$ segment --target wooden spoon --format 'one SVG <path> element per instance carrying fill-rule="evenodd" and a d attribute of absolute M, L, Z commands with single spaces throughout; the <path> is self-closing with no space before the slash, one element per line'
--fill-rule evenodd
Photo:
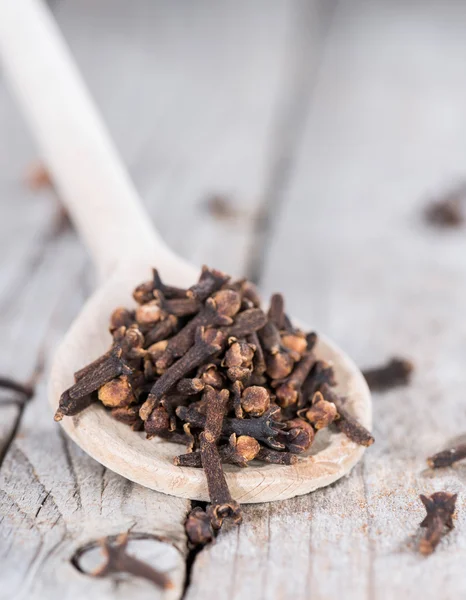
<path fill-rule="evenodd" d="M 99 272 L 101 284 L 72 325 L 56 354 L 50 378 L 50 403 L 55 411 L 61 393 L 74 382 L 73 373 L 106 351 L 110 344 L 108 321 L 113 307 L 130 305 L 133 287 L 150 277 L 150 269 L 155 265 L 167 283 L 182 287 L 190 286 L 198 278 L 198 270 L 173 253 L 155 231 L 97 113 L 57 27 L 44 5 L 38 0 L 1 0 L 0 5 L 0 51 L 5 69 L 39 145 L 58 192 L 91 253 Z M 112 419 L 101 407 L 92 406 L 78 416 L 63 419 L 61 424 L 73 440 L 86 452 L 106 467 L 140 484 L 162 492 L 191 499 L 208 500 L 206 480 L 202 470 L 173 466 L 173 458 L 184 450 L 180 446 L 157 439 L 147 441 L 143 435 Z M 350 441 L 343 433 L 318 432 L 312 451 L 294 466 L 256 465 L 243 469 L 226 464 L 225 469 L 232 496 L 240 502 L 258 502 L 282 499 L 306 493 L 333 482 L 348 472 L 362 456 L 364 448 Z M 344 352 L 321 335 L 316 351 L 318 356 L 333 363 L 339 384 L 337 391 L 348 398 L 347 407 L 364 426 L 371 427 L 371 400 L 369 391 L 360 371 Z"/>

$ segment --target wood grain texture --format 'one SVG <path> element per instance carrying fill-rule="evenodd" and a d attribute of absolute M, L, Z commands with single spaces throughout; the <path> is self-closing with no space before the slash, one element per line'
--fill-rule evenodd
<path fill-rule="evenodd" d="M 463 33 L 466 25 L 465 7 L 456 3 L 378 2 L 341 3 L 335 15 L 293 175 L 285 186 L 279 215 L 274 224 L 263 281 L 265 291 L 286 290 L 290 311 L 336 339 L 362 365 L 375 365 L 395 353 L 411 356 L 417 367 L 412 386 L 374 397 L 375 444 L 349 478 L 308 496 L 275 505 L 245 508 L 245 521 L 240 530 L 222 537 L 208 553 L 198 557 L 188 598 L 198 598 L 212 594 L 214 577 L 226 583 L 217 598 L 242 598 L 246 593 L 258 598 L 370 599 L 413 598 L 459 598 L 465 595 L 466 514 L 464 465 L 434 473 L 426 472 L 425 457 L 465 430 L 464 399 L 465 326 L 461 311 L 466 301 L 465 230 L 444 233 L 430 229 L 422 220 L 422 210 L 430 195 L 464 177 L 466 144 L 463 108 L 466 90 L 462 76 L 466 45 Z M 455 530 L 442 541 L 435 554 L 426 560 L 416 552 L 420 522 L 425 514 L 417 495 L 439 490 L 459 492 Z"/>
<path fill-rule="evenodd" d="M 175 586 L 168 596 L 178 598 L 183 587 L 186 553 L 182 523 L 188 507 L 186 502 L 175 500 L 134 485 L 97 464 L 74 446 L 53 422 L 46 400 L 46 379 L 42 379 L 32 402 L 25 409 L 20 428 L 4 459 L 0 472 L 1 556 L 2 598 L 22 597 L 41 598 L 65 592 L 68 596 L 80 598 L 86 595 L 97 598 L 114 598 L 116 593 L 126 595 L 128 591 L 126 584 L 116 588 L 113 580 L 96 581 L 76 570 L 69 560 L 80 547 L 105 535 L 112 535 L 129 530 L 147 537 L 155 545 L 148 557 L 169 570 Z M 24 305 L 18 307 L 18 317 L 28 332 L 28 321 L 41 317 L 41 328 L 34 326 L 42 354 L 50 358 L 58 340 L 84 299 L 82 277 L 86 264 L 83 252 L 73 235 L 67 233 L 58 237 L 48 250 L 38 270 L 31 279 L 31 294 L 24 295 Z M 154 597 L 154 588 L 145 582 L 133 582 L 141 597 Z M 21 353 L 20 340 L 27 340 L 27 334 L 16 338 L 17 347 L 12 349 L 17 355 Z M 135 541 L 131 551 L 137 554 L 141 542 Z"/>
<path fill-rule="evenodd" d="M 195 262 L 210 262 L 236 273 L 242 271 L 267 166 L 269 137 L 281 99 L 281 83 L 286 63 L 281 60 L 293 38 L 294 3 L 274 3 L 274 10 L 266 10 L 266 4 L 231 3 L 214 11 L 207 1 L 193 9 L 183 3 L 65 2 L 58 3 L 58 17 L 130 169 L 167 241 Z M 78 547 L 104 534 L 114 534 L 132 527 L 135 532 L 169 539 L 151 553 L 169 569 L 176 586 L 172 597 L 181 596 L 186 549 L 181 525 L 189 504 L 133 485 L 104 470 L 61 435 L 44 404 L 44 380 L 32 404 L 26 408 L 21 426 L 0 469 L 2 580 L 3 597 L 125 597 L 128 593 L 142 598 L 154 593 L 152 588 L 131 579 L 128 585 L 119 585 L 117 580 L 96 581 L 74 570 L 69 561 Z M 17 214 L 13 202 L 6 209 L 21 223 L 21 235 L 14 240 L 16 265 L 2 264 L 12 312 L 5 312 L 5 326 L 13 329 L 16 353 L 10 348 L 3 364 L 7 370 L 27 341 L 33 358 L 40 349 L 48 367 L 52 351 L 88 292 L 89 268 L 73 235 L 55 232 L 51 204 L 36 205 L 37 197 L 25 192 L 19 180 L 26 161 L 34 155 L 29 139 L 8 98 L 3 109 L 5 129 L 18 143 L 17 155 L 5 157 L 5 185 L 10 185 L 29 212 L 24 223 Z M 219 224 L 205 210 L 204 201 L 211 193 L 226 193 L 238 210 L 236 220 Z M 41 200 L 51 203 L 45 192 Z M 129 79 L 120 82 L 122 72 Z"/>
<path fill-rule="evenodd" d="M 284 84 L 289 81 L 288 55 L 293 49 L 298 1 L 229 1 L 218 4 L 203 0 L 194 3 L 141 0 L 129 4 L 124 0 L 63 0 L 58 11 L 58 17 L 91 91 L 97 102 L 156 226 L 170 247 L 194 264 L 214 261 L 217 267 L 233 274 L 241 274 L 246 264 L 254 226 L 270 167 L 272 141 L 275 134 L 276 120 L 289 91 Z M 225 197 L 235 212 L 235 218 L 222 220 L 214 219 L 206 209 L 205 201 L 215 193 Z"/>
<path fill-rule="evenodd" d="M 424 458 L 464 431 L 465 333 L 466 272 L 464 231 L 440 232 L 427 228 L 420 215 L 428 197 L 465 176 L 466 136 L 464 114 L 465 7 L 459 2 L 399 2 L 354 0 L 340 4 L 333 18 L 300 136 L 287 148 L 294 153 L 282 177 L 268 224 L 262 285 L 265 292 L 285 290 L 290 311 L 333 338 L 363 367 L 376 364 L 396 352 L 410 356 L 417 366 L 412 386 L 375 397 L 375 444 L 348 478 L 311 495 L 271 504 L 245 505 L 243 526 L 221 534 L 216 544 L 197 555 L 186 598 L 311 598 L 319 599 L 462 598 L 465 594 L 464 562 L 466 549 L 465 470 L 463 465 L 433 474 L 426 472 Z M 58 6 L 59 19 L 137 185 L 168 243 L 194 262 L 215 262 L 218 266 L 241 274 L 270 175 L 271 149 L 284 96 L 281 84 L 293 43 L 295 3 L 225 3 L 211 10 L 208 2 L 182 3 L 64 0 Z M 147 597 L 154 590 L 135 583 L 96 582 L 72 570 L 67 560 L 82 541 L 136 524 L 135 530 L 169 535 L 183 552 L 180 524 L 185 509 L 139 487 L 107 472 L 61 437 L 46 415 L 43 385 L 25 414 L 23 424 L 0 472 L 1 592 L 34 597 L 84 597 Z M 11 143 L 11 152 L 0 147 L 1 193 L 15 200 L 2 203 L 1 245 L 8 239 L 15 251 L 1 253 L 2 295 L 13 287 L 3 324 L 17 353 L 29 338 L 34 349 L 42 346 L 46 358 L 83 299 L 74 295 L 84 276 L 71 283 L 59 282 L 60 254 L 77 242 L 46 241 L 40 260 L 36 251 L 38 240 L 48 240 L 50 207 L 37 204 L 17 183 L 23 162 L 34 154 L 9 99 L 0 102 L 1 126 Z M 443 489 L 459 492 L 455 530 L 444 539 L 433 556 L 425 560 L 414 551 L 423 510 L 417 495 Z M 216 221 L 203 210 L 201 201 L 212 192 L 225 193 L 240 210 L 236 220 Z M 53 328 L 43 306 L 50 283 L 69 288 L 67 313 L 54 308 Z M 162 556 L 179 580 L 183 562 L 170 543 L 152 552 L 153 561 Z M 17 364 L 10 349 L 1 358 L 6 371 Z M 74 269 L 86 271 L 83 255 L 75 254 Z M 48 435 L 39 444 L 37 426 Z M 146 527 L 141 518 L 149 513 L 153 519 Z M 27 368 L 34 369 L 35 349 Z"/>

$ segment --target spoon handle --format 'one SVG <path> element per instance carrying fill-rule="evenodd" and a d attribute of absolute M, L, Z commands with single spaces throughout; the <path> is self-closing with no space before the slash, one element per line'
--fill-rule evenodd
<path fill-rule="evenodd" d="M 174 256 L 156 232 L 142 206 L 136 190 L 116 150 L 80 75 L 68 48 L 47 7 L 39 0 L 0 0 L 0 55 L 5 70 L 39 146 L 58 192 L 91 253 L 101 276 L 107 277 L 120 262 L 123 256 L 127 259 L 149 253 L 159 260 Z"/>

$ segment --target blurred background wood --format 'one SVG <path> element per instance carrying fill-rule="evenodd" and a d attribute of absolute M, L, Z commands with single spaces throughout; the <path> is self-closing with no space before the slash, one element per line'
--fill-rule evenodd
<path fill-rule="evenodd" d="M 421 213 L 430 196 L 466 178 L 466 87 L 463 74 L 466 55 L 466 4 L 450 1 L 278 1 L 177 2 L 146 0 L 63 0 L 53 3 L 54 12 L 147 207 L 169 245 L 196 264 L 209 263 L 235 274 L 255 277 L 265 294 L 283 289 L 291 312 L 332 337 L 363 366 L 375 364 L 395 353 L 411 356 L 418 368 L 412 386 L 374 397 L 376 443 L 349 477 L 327 489 L 289 501 L 244 507 L 244 524 L 237 530 L 222 532 L 215 546 L 198 553 L 185 584 L 186 548 L 182 524 L 190 504 L 138 487 L 105 470 L 65 439 L 52 420 L 46 400 L 46 373 L 54 348 L 94 284 L 88 260 L 72 230 L 63 226 L 52 190 L 30 191 L 23 181 L 28 165 L 38 156 L 5 85 L 0 80 L 0 193 L 1 197 L 0 276 L 1 373 L 25 382 L 35 375 L 39 383 L 33 400 L 23 408 L 4 393 L 0 400 L 0 598 L 75 598 L 154 597 L 153 588 L 144 582 L 91 579 L 74 568 L 69 560 L 80 546 L 101 536 L 131 529 L 162 540 L 150 556 L 173 576 L 172 598 L 317 598 L 462 598 L 466 593 L 464 566 L 466 555 L 466 471 L 463 465 L 434 474 L 425 471 L 425 458 L 466 429 L 463 395 L 465 380 L 466 239 L 463 230 L 440 233 L 424 224 Z M 442 489 L 459 493 L 456 527 L 427 561 L 414 548 L 423 511 L 418 495 Z"/>

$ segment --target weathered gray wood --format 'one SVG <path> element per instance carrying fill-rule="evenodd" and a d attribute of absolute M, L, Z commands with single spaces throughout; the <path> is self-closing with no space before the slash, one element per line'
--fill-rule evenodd
<path fill-rule="evenodd" d="M 128 530 L 171 541 L 163 544 L 157 543 L 158 561 L 169 570 L 176 588 L 168 596 L 178 597 L 182 589 L 184 576 L 185 548 L 182 522 L 188 506 L 186 502 L 151 492 L 108 472 L 77 449 L 53 422 L 46 398 L 46 379 L 43 378 L 33 401 L 26 407 L 19 431 L 6 455 L 0 471 L 0 512 L 2 516 L 1 575 L 3 584 L 0 597 L 11 598 L 25 594 L 33 598 L 41 598 L 65 591 L 68 596 L 81 597 L 87 593 L 99 598 L 116 597 L 111 580 L 96 581 L 76 571 L 70 560 L 79 547 L 105 535 L 113 535 Z M 52 352 L 67 325 L 82 303 L 83 295 L 81 279 L 86 265 L 83 252 L 73 235 L 63 234 L 49 246 L 42 261 L 17 305 L 18 317 L 15 322 L 17 337 L 10 348 L 11 360 L 21 355 L 22 345 L 28 342 L 27 332 L 32 329 L 35 333 L 25 358 L 42 354 L 50 360 Z M 154 597 L 154 588 L 149 584 L 136 582 L 139 597 Z M 121 586 L 119 594 L 127 594 L 126 586 Z M 4 356 L 1 363 L 7 364 L 8 358 Z M 138 545 L 135 541 L 133 550 L 137 553 Z M 41 318 L 40 327 L 36 320 L 39 314 Z"/>
<path fill-rule="evenodd" d="M 8 445 L 13 434 L 14 427 L 20 415 L 20 406 L 15 402 L 10 402 L 0 406 L 0 457 L 5 452 Z"/>
<path fill-rule="evenodd" d="M 288 45 L 293 43 L 295 3 L 282 3 L 228 3 L 218 8 L 206 2 L 196 4 L 156 2 L 78 2 L 69 0 L 58 4 L 58 17 L 127 163 L 168 243 L 195 262 L 207 262 L 234 272 L 242 272 L 250 241 L 255 207 L 259 206 L 263 181 L 267 175 L 268 149 L 283 91 L 282 86 Z M 130 593 L 139 599 L 154 594 L 152 586 L 132 580 L 129 586 L 117 585 L 110 580 L 97 581 L 75 571 L 68 560 L 81 545 L 102 536 L 128 530 L 168 539 L 152 551 L 152 558 L 166 564 L 176 585 L 172 597 L 181 595 L 186 550 L 182 525 L 189 503 L 166 497 L 133 485 L 108 472 L 74 447 L 53 423 L 45 402 L 45 382 L 43 378 L 34 401 L 26 408 L 19 432 L 9 449 L 0 470 L 1 579 L 0 597 L 123 597 Z M 12 187 L 27 215 L 23 223 L 12 201 L 7 212 L 21 224 L 21 235 L 11 235 L 15 259 L 14 269 L 5 259 L 0 266 L 8 291 L 2 324 L 12 345 L 1 356 L 1 366 L 22 376 L 31 373 L 39 353 L 49 365 L 52 350 L 82 302 L 90 271 L 81 248 L 70 234 L 53 234 L 51 198 L 30 195 L 19 182 L 23 169 L 32 156 L 31 144 L 7 97 L 1 113 L 6 133 L 18 142 L 17 154 L 0 156 L 5 168 L 1 184 Z M 210 193 L 227 193 L 240 208 L 241 220 L 219 224 L 204 212 L 203 202 Z M 16 358 L 27 343 L 26 361 L 21 365 Z"/>
<path fill-rule="evenodd" d="M 0 190 L 2 218 L 0 241 L 0 253 L 2 257 L 0 273 L 0 315 L 2 339 L 2 348 L 0 352 L 0 375 L 14 378 L 23 383 L 30 377 L 37 358 L 34 348 L 24 356 L 22 366 L 12 355 L 13 328 L 19 326 L 17 320 L 12 316 L 17 300 L 22 294 L 31 270 L 37 257 L 42 251 L 41 236 L 47 234 L 47 224 L 53 213 L 41 202 L 42 198 L 33 198 L 15 178 L 15 174 L 28 159 L 28 155 L 32 152 L 31 144 L 3 84 L 0 84 L 0 125 L 3 140 L 8 139 L 10 144 L 0 144 Z M 14 403 L 15 395 L 10 393 L 2 393 L 0 404 L 0 456 L 2 456 L 6 445 L 9 441 L 20 414 L 20 406 Z M 29 338 L 34 343 L 35 331 Z"/>
<path fill-rule="evenodd" d="M 266 291 L 286 290 L 290 312 L 331 336 L 362 365 L 373 365 L 395 353 L 411 356 L 417 365 L 412 386 L 374 397 L 376 444 L 366 453 L 363 463 L 345 480 L 296 501 L 245 508 L 245 521 L 239 530 L 220 537 L 216 546 L 197 557 L 189 598 L 209 597 L 215 589 L 217 598 L 308 598 L 321 599 L 462 598 L 466 592 L 464 569 L 466 545 L 465 465 L 432 474 L 426 471 L 425 458 L 465 430 L 463 390 L 465 386 L 465 324 L 462 314 L 466 299 L 466 243 L 463 231 L 437 232 L 422 222 L 422 209 L 429 196 L 454 182 L 465 173 L 464 98 L 465 6 L 455 2 L 377 2 L 340 3 L 329 38 L 295 171 L 285 188 L 280 215 L 274 224 L 263 282 Z M 427 559 L 417 554 L 418 526 L 425 513 L 417 495 L 439 490 L 459 492 L 455 530 L 442 541 L 435 554 Z"/>
<path fill-rule="evenodd" d="M 205 0 L 193 3 L 140 0 L 129 5 L 125 0 L 83 1 L 64 0 L 58 8 L 58 17 L 93 95 L 103 110 L 103 115 L 160 232 L 172 248 L 195 264 L 210 261 L 230 273 L 241 273 L 246 263 L 257 209 L 261 204 L 264 186 L 269 175 L 270 145 L 275 135 L 276 118 L 289 91 L 283 86 L 289 79 L 288 53 L 293 49 L 297 2 L 231 0 L 218 4 Z M 211 194 L 222 194 L 229 198 L 240 215 L 236 219 L 219 221 L 206 214 L 205 201 Z"/>
<path fill-rule="evenodd" d="M 201 552 L 195 562 L 188 597 L 326 598 L 462 598 L 465 592 L 465 480 L 463 466 L 432 475 L 424 471 L 424 458 L 465 429 L 461 421 L 464 368 L 465 245 L 463 232 L 439 233 L 426 228 L 419 216 L 426 197 L 464 174 L 465 138 L 462 131 L 465 91 L 463 80 L 465 7 L 452 2 L 340 2 L 326 46 L 295 167 L 283 175 L 276 200 L 263 283 L 265 291 L 285 290 L 291 312 L 334 338 L 362 365 L 375 363 L 398 351 L 416 360 L 417 373 L 411 387 L 375 397 L 376 444 L 349 478 L 311 496 L 274 504 L 246 506 L 242 528 L 223 532 L 214 546 Z M 196 262 L 210 262 L 237 273 L 245 267 L 254 215 L 270 179 L 271 149 L 284 99 L 282 87 L 294 38 L 295 3 L 224 3 L 221 8 L 206 3 L 98 2 L 68 0 L 59 5 L 59 18 L 110 127 L 151 212 L 170 245 Z M 134 486 L 107 472 L 64 439 L 45 408 L 44 381 L 0 469 L 0 565 L 3 597 L 26 595 L 30 597 L 149 597 L 154 588 L 136 581 L 113 587 L 111 581 L 96 581 L 74 571 L 67 560 L 81 543 L 128 528 L 170 538 L 174 544 L 152 545 L 150 559 L 172 566 L 179 596 L 184 562 L 181 521 L 187 505 Z M 83 253 L 69 236 L 56 238 L 49 232 L 53 210 L 45 197 L 32 197 L 18 183 L 23 164 L 33 156 L 32 147 L 8 99 L 0 101 L 0 124 L 11 144 L 11 153 L 0 147 L 0 192 L 12 201 L 2 203 L 0 282 L 1 324 L 10 346 L 1 353 L 0 367 L 23 379 L 34 371 L 39 348 L 46 359 L 82 302 Z M 460 492 L 456 528 L 427 561 L 413 551 L 423 510 L 417 494 L 442 489 Z M 211 192 L 228 193 L 241 210 L 237 221 L 216 222 L 201 209 L 202 200 Z M 79 277 L 62 278 L 67 266 Z M 55 293 L 49 306 L 51 285 Z"/>

